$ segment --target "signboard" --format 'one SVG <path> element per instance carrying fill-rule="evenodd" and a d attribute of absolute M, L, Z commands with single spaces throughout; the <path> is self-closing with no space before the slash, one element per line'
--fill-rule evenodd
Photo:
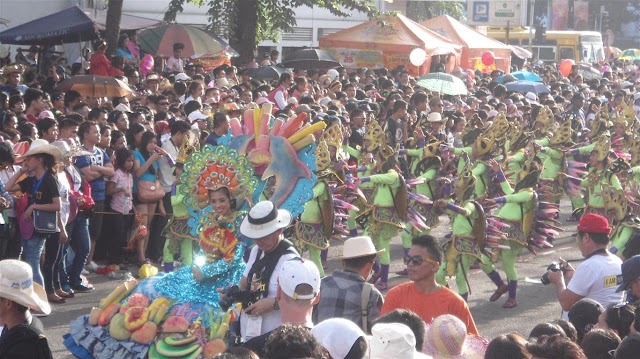
<path fill-rule="evenodd" d="M 510 26 L 521 26 L 526 24 L 526 0 L 467 0 L 467 20 L 468 25 L 483 26 L 495 26 L 506 27 L 508 21 Z"/>

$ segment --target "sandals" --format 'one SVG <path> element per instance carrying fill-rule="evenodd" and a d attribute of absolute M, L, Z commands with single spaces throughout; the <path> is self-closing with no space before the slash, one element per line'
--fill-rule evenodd
<path fill-rule="evenodd" d="M 506 309 L 511 309 L 516 307 L 517 306 L 517 302 L 515 298 L 508 298 L 506 302 L 504 303 L 502 307 Z"/>
<path fill-rule="evenodd" d="M 508 286 L 505 284 L 504 284 L 499 287 L 496 290 L 491 296 L 489 300 L 491 301 L 489 302 L 494 302 L 498 300 L 501 296 L 508 292 Z"/>

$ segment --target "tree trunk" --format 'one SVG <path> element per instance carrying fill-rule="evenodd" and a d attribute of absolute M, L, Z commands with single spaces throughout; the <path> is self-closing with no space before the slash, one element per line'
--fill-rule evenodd
<path fill-rule="evenodd" d="M 229 18 L 230 29 L 229 32 L 230 37 L 229 42 L 230 46 L 236 50 L 239 54 L 238 63 L 241 66 L 249 62 L 254 58 L 257 47 L 256 39 L 257 35 L 258 7 L 258 0 L 238 0 L 237 4 L 236 19 Z"/>
<path fill-rule="evenodd" d="M 120 25 L 123 3 L 124 0 L 110 0 L 108 4 L 106 23 L 105 39 L 107 43 L 107 55 L 112 56 L 116 54 L 120 32 Z"/>

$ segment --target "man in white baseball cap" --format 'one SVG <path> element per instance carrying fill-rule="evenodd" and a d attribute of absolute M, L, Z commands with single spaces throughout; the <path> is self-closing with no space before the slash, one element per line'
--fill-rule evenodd
<path fill-rule="evenodd" d="M 35 310 L 46 315 L 52 311 L 47 299 L 46 292 L 43 287 L 33 281 L 32 268 L 26 263 L 21 261 L 8 259 L 0 262 L 0 321 L 4 326 L 0 339 L 0 358 L 53 358 L 46 339 L 43 334 L 43 327 L 41 322 L 31 314 L 30 310 Z"/>
<path fill-rule="evenodd" d="M 256 294 L 260 299 L 248 307 L 244 308 L 240 318 L 241 326 L 241 335 L 243 342 L 271 331 L 281 324 L 280 308 L 276 296 L 278 289 L 278 276 L 283 267 L 284 263 L 300 256 L 292 244 L 283 238 L 282 231 L 291 223 L 292 217 L 288 211 L 278 209 L 271 201 L 262 201 L 252 207 L 240 226 L 240 233 L 255 242 L 255 246 L 251 250 L 245 271 L 239 285 L 240 290 L 249 290 Z"/>
<path fill-rule="evenodd" d="M 330 318 L 343 318 L 351 321 L 367 332 L 374 320 L 378 318 L 384 301 L 382 294 L 373 286 L 366 282 L 372 270 L 373 264 L 377 255 L 383 252 L 383 250 L 377 251 L 370 237 L 362 236 L 347 239 L 343 246 L 342 265 L 343 269 L 334 271 L 331 275 L 322 279 L 320 300 L 314 309 L 314 323 L 318 323 Z"/>
<path fill-rule="evenodd" d="M 302 259 L 298 257 L 284 262 L 278 273 L 278 286 L 276 300 L 280 315 L 282 324 L 290 324 L 313 329 L 312 315 L 313 307 L 319 300 L 321 277 L 316 265 L 311 261 Z M 253 338 L 242 345 L 256 353 L 261 357 L 265 356 L 263 350 L 271 332 L 268 332 Z"/>

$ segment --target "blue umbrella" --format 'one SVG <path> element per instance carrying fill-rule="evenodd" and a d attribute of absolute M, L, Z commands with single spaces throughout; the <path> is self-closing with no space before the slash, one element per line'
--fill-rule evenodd
<path fill-rule="evenodd" d="M 517 72 L 512 72 L 510 75 L 514 77 L 518 80 L 524 80 L 534 82 L 542 82 L 542 80 L 537 74 L 533 72 L 521 71 L 515 71 Z M 498 77 L 497 82 L 500 83 L 504 83 L 504 77 L 507 75 L 503 75 Z"/>
<path fill-rule="evenodd" d="M 545 85 L 541 83 L 523 80 L 512 82 L 506 84 L 507 91 L 524 93 L 531 92 L 537 94 L 545 93 L 549 93 L 550 89 Z"/>

